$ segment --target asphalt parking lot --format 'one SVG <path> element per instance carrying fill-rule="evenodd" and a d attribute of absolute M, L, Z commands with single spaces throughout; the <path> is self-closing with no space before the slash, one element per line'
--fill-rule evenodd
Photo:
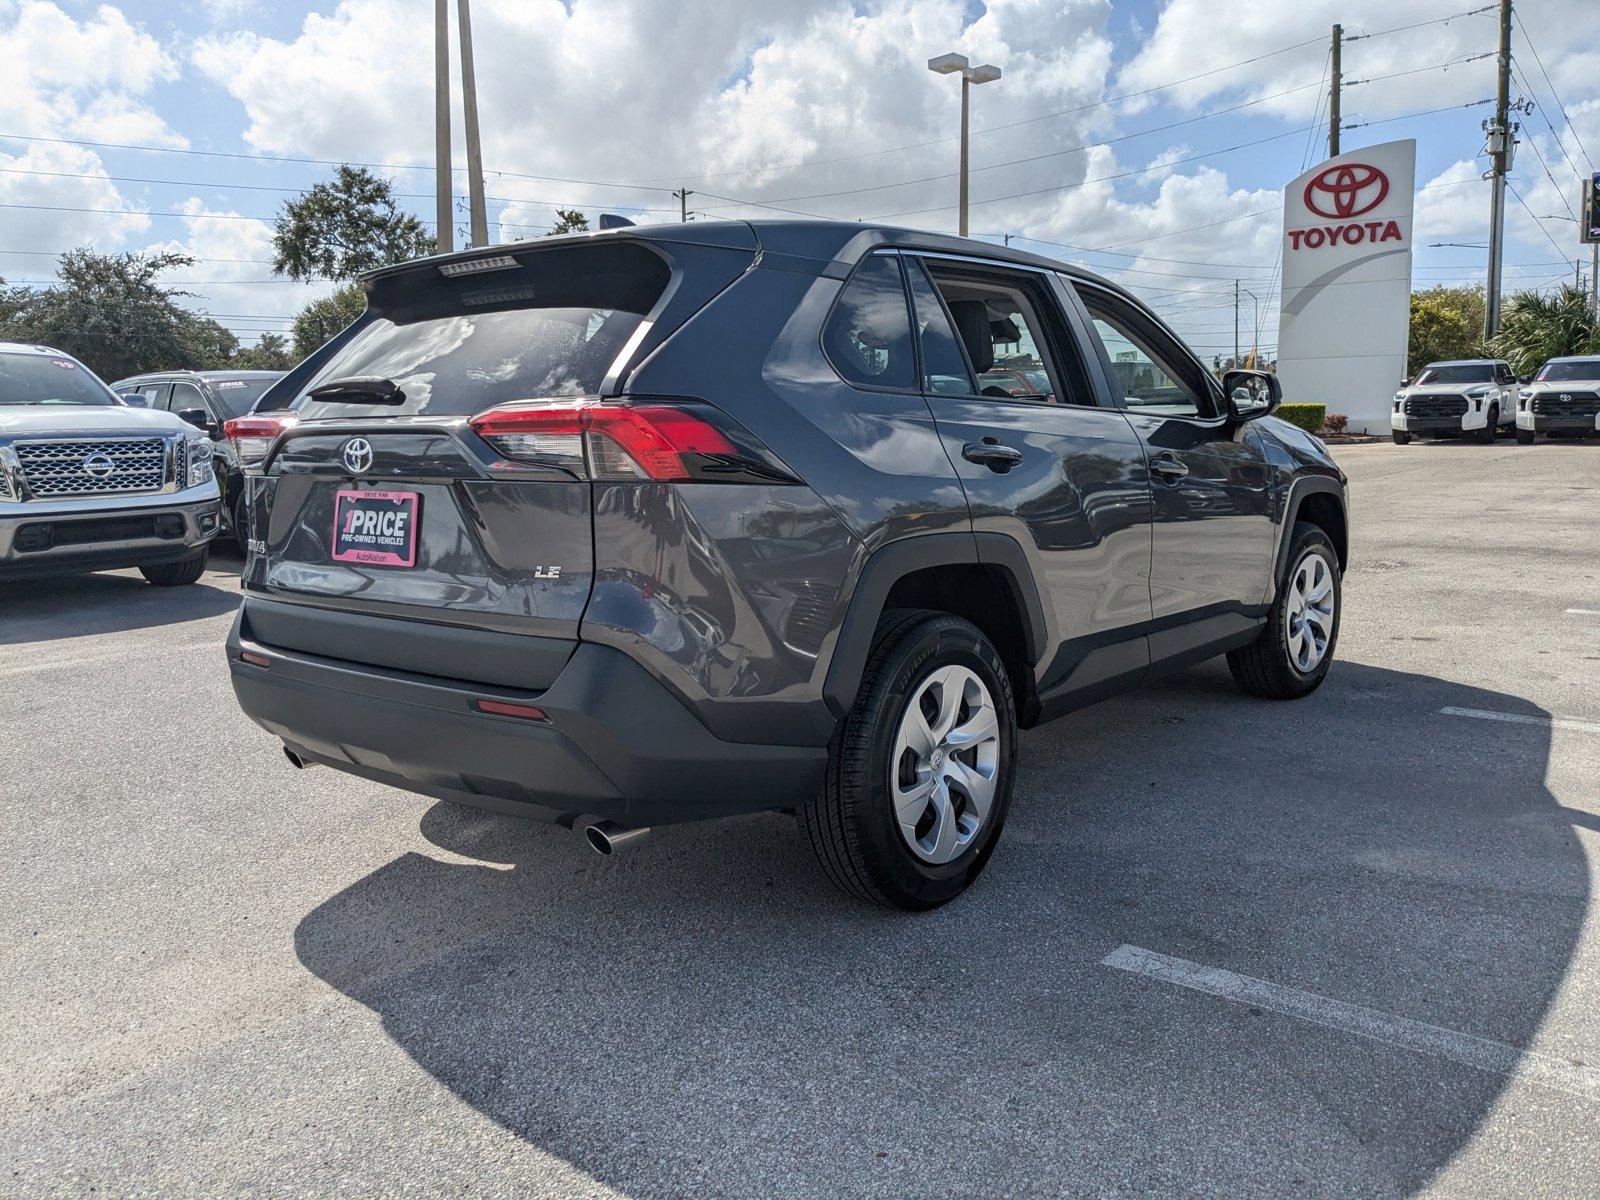
<path fill-rule="evenodd" d="M 989 871 L 968 897 L 925 917 L 869 911 L 830 891 L 791 820 L 775 815 L 662 831 L 628 856 L 597 859 L 571 834 L 436 803 L 323 770 L 299 772 L 234 707 L 220 645 L 237 598 L 236 560 L 221 558 L 200 587 L 161 593 L 129 573 L 0 588 L 0 796 L 4 796 L 5 968 L 0 993 L 3 1188 L 9 1195 L 1048 1196 L 1070 1193 L 1571 1195 L 1600 1193 L 1600 926 L 1592 899 L 1600 853 L 1600 444 L 1513 445 L 1345 446 L 1355 528 L 1338 662 L 1320 693 L 1290 706 L 1246 699 L 1217 662 L 1025 735 L 1015 809 Z"/>

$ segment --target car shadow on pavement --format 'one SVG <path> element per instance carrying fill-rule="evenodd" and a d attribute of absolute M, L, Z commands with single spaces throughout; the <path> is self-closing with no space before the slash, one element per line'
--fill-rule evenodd
<path fill-rule="evenodd" d="M 1026 735 L 1016 797 L 1003 840 L 985 877 L 959 902 L 920 917 L 870 911 L 829 891 L 791 819 L 771 815 L 661 831 L 628 857 L 593 858 L 570 833 L 439 803 L 425 813 L 422 830 L 444 855 L 407 853 L 316 907 L 296 928 L 295 949 L 308 970 L 379 1015 L 385 1031 L 433 1080 L 516 1136 L 625 1195 L 1052 1195 L 1082 1192 L 1405 1194 L 1422 1188 L 1463 1149 L 1506 1092 L 1509 1077 L 1114 970 L 1101 960 L 1124 943 L 1524 1049 L 1533 1043 L 1564 980 L 1588 906 L 1588 869 L 1571 825 L 1593 819 L 1560 806 L 1545 786 L 1549 728 L 1451 717 L 1447 707 L 1542 715 L 1513 696 L 1377 667 L 1340 662 L 1319 694 L 1292 706 L 1246 699 L 1214 663 Z M 1580 1127 L 1549 1155 L 1594 1155 L 1600 1135 Z M 1556 1107 L 1572 1098 L 1519 1083 L 1525 1102 Z"/>
<path fill-rule="evenodd" d="M 161 589 L 149 584 L 135 571 L 49 576 L 26 580 L 0 581 L 0 646 L 120 632 L 176 624 L 231 612 L 239 606 L 238 560 L 213 555 L 207 574 L 197 584 Z"/>

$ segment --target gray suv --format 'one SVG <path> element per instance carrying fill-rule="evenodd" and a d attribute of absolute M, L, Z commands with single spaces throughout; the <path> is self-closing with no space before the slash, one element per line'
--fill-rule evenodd
<path fill-rule="evenodd" d="M 367 314 L 279 383 L 263 402 L 297 405 L 249 486 L 251 552 L 227 656 L 240 705 L 302 766 L 319 764 L 428 795 L 576 827 L 605 853 L 662 824 L 765 810 L 795 810 L 831 879 L 860 898 L 903 909 L 927 909 L 957 896 L 986 865 L 1012 803 L 1017 731 L 1222 653 L 1253 694 L 1292 699 L 1318 687 L 1335 652 L 1347 545 L 1345 478 L 1316 439 L 1269 415 L 1280 397 L 1274 377 L 1234 371 L 1221 381 L 1133 296 L 1076 268 L 1014 250 L 924 232 L 827 222 L 710 222 L 609 231 L 423 259 L 366 276 Z M 984 382 L 999 361 L 1033 385 Z"/>

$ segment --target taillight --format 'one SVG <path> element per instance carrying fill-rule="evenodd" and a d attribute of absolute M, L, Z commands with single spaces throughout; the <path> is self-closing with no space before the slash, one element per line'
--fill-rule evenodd
<path fill-rule="evenodd" d="M 610 403 L 592 400 L 516 402 L 485 411 L 470 420 L 470 427 L 500 455 L 513 462 L 555 466 L 592 479 L 636 479 L 666 482 L 698 481 L 789 483 L 797 481 L 776 457 L 729 417 L 702 401 L 655 399 L 633 403 Z"/>
<path fill-rule="evenodd" d="M 223 424 L 224 434 L 234 449 L 241 465 L 247 468 L 257 467 L 263 462 L 277 437 L 299 421 L 296 415 L 287 413 L 278 415 L 252 415 L 231 419 Z"/>

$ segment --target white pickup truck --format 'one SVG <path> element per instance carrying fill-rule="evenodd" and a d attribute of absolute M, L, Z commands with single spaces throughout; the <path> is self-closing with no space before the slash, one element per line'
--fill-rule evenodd
<path fill-rule="evenodd" d="M 220 528 L 220 503 L 208 435 L 172 414 L 127 406 L 73 356 L 43 346 L 0 342 L 0 580 L 37 575 L 134 567 L 157 587 L 195 583 L 204 571 L 210 543 Z"/>
<path fill-rule="evenodd" d="M 1600 355 L 1551 358 L 1547 361 L 1521 391 L 1516 415 L 1517 439 L 1520 444 L 1531 444 L 1539 431 L 1550 437 L 1600 437 Z"/>
<path fill-rule="evenodd" d="M 1393 441 L 1404 446 L 1415 436 L 1448 437 L 1469 433 L 1478 441 L 1490 443 L 1502 428 L 1509 432 L 1515 427 L 1519 381 L 1505 361 L 1482 359 L 1429 363 L 1409 384 L 1403 385 L 1394 397 L 1391 421 Z"/>

